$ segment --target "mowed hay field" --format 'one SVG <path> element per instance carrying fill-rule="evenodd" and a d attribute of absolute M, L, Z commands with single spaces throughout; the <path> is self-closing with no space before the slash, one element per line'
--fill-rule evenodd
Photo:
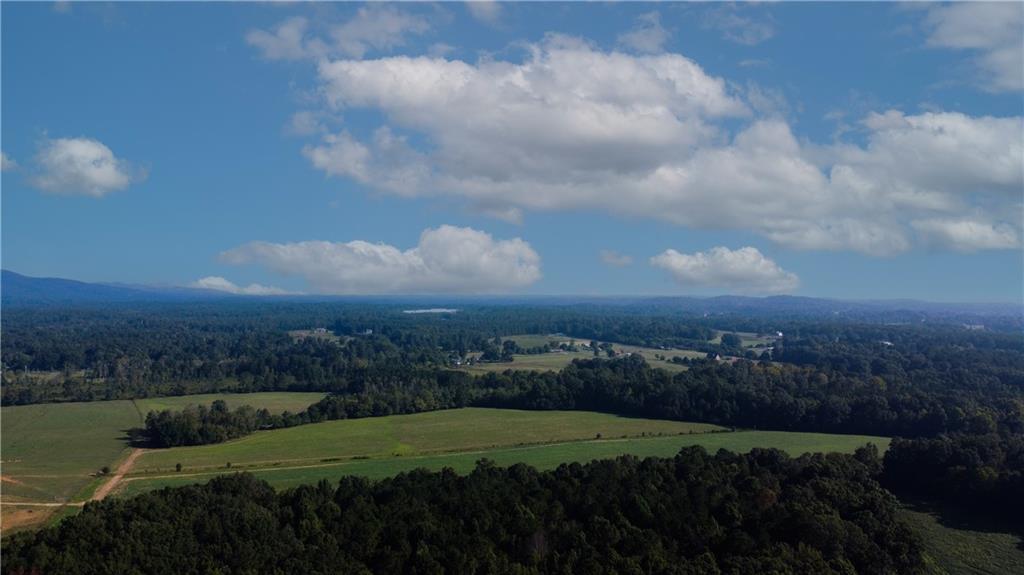
<path fill-rule="evenodd" d="M 333 421 L 262 432 L 221 444 L 146 451 L 137 461 L 133 469 L 136 474 L 174 471 L 176 464 L 180 462 L 186 471 L 223 468 L 230 462 L 233 466 L 267 466 L 275 463 L 292 465 L 316 463 L 328 458 L 387 457 L 484 450 L 526 444 L 561 442 L 594 439 L 599 433 L 603 438 L 701 433 L 724 430 L 718 425 L 621 417 L 607 414 L 577 411 L 528 411 L 504 409 L 464 408 L 414 414 Z"/>
<path fill-rule="evenodd" d="M 142 427 L 144 415 L 150 410 L 180 409 L 190 404 L 208 404 L 217 399 L 225 399 L 231 406 L 246 404 L 277 412 L 286 410 L 299 411 L 324 396 L 320 393 L 276 393 L 212 394 L 136 400 L 44 404 L 3 407 L 0 411 L 0 449 L 2 453 L 2 494 L 4 503 L 27 502 L 55 503 L 87 499 L 96 482 L 94 475 L 103 467 L 116 468 L 117 462 L 129 452 L 127 429 Z"/>
<path fill-rule="evenodd" d="M 264 408 L 273 413 L 281 413 L 288 411 L 295 413 L 303 410 L 307 407 L 323 398 L 327 394 L 320 392 L 261 392 L 257 393 L 236 393 L 206 394 L 172 397 L 150 398 L 135 400 L 143 416 L 150 411 L 158 411 L 167 409 L 180 410 L 190 404 L 194 405 L 199 404 L 208 405 L 214 401 L 221 400 L 225 401 L 230 409 L 244 405 L 249 405 L 257 409 Z"/>
<path fill-rule="evenodd" d="M 106 401 L 100 402 L 51 404 L 3 407 L 0 416 L 0 447 L 2 451 L 3 501 L 61 502 L 71 500 L 92 480 L 92 475 L 108 464 L 111 468 L 128 450 L 126 430 L 141 426 L 141 416 L 131 401 Z"/>
<path fill-rule="evenodd" d="M 870 441 L 885 451 L 890 439 L 879 437 L 786 432 L 747 431 L 733 432 L 708 424 L 621 417 L 602 413 L 570 411 L 527 411 L 500 409 L 466 408 L 408 415 L 334 421 L 263 432 L 223 444 L 148 451 L 140 457 L 119 494 L 134 494 L 165 486 L 188 484 L 233 471 L 249 471 L 281 488 L 352 474 L 378 479 L 417 468 L 438 469 L 449 466 L 460 472 L 469 472 L 480 458 L 488 458 L 503 466 L 523 462 L 546 470 L 565 462 L 582 462 L 626 454 L 669 457 L 686 445 L 700 445 L 713 452 L 723 448 L 742 452 L 757 447 L 775 447 L 796 455 L 807 452 L 851 452 Z M 177 463 L 182 463 L 182 472 L 174 471 Z"/>
<path fill-rule="evenodd" d="M 492 460 L 500 466 L 510 466 L 521 463 L 543 470 L 553 469 L 567 462 L 581 462 L 623 455 L 670 457 L 686 446 L 699 445 L 713 452 L 722 449 L 743 452 L 759 447 L 774 447 L 795 455 L 818 451 L 850 453 L 867 443 L 874 443 L 884 450 L 889 446 L 889 437 L 845 436 L 783 432 L 734 432 L 624 439 L 590 440 L 432 455 L 394 456 L 364 459 L 355 458 L 344 461 L 294 464 L 244 470 L 280 489 L 327 480 L 333 482 L 345 474 L 376 479 L 380 479 L 419 469 L 435 471 L 449 467 L 460 473 L 470 473 L 482 457 Z M 201 483 L 230 471 L 222 468 L 215 472 L 197 474 L 181 473 L 150 478 L 140 477 L 129 478 L 117 495 L 126 496 L 162 488 Z"/>

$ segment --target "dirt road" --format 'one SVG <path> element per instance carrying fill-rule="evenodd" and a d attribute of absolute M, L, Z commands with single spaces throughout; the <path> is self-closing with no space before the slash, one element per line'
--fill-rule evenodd
<path fill-rule="evenodd" d="M 101 486 L 93 495 L 90 500 L 95 501 L 101 500 L 111 493 L 114 488 L 120 483 L 123 478 L 132 468 L 136 460 L 145 450 L 140 448 L 133 448 L 129 455 L 118 467 L 115 471 L 112 477 Z"/>

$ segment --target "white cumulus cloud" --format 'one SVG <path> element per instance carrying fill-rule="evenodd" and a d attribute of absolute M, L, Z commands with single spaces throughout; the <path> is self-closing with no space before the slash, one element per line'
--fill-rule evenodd
<path fill-rule="evenodd" d="M 487 57 L 475 63 L 438 57 L 390 57 L 366 60 L 324 59 L 318 65 L 318 79 L 327 110 L 370 109 L 383 114 L 383 124 L 365 139 L 346 131 L 325 134 L 303 150 L 314 166 L 333 176 L 351 178 L 371 188 L 408 197 L 449 195 L 463 198 L 472 210 L 517 222 L 529 211 L 600 210 L 624 216 L 658 219 L 689 228 L 749 230 L 786 247 L 813 250 L 850 250 L 884 256 L 910 250 L 923 235 L 910 222 L 961 217 L 966 213 L 1019 232 L 1021 226 L 1019 190 L 1024 189 L 1023 134 L 1021 117 L 986 117 L 939 111 L 910 115 L 894 110 L 869 114 L 856 129 L 857 141 L 820 145 L 798 138 L 784 119 L 785 101 L 755 86 L 739 91 L 680 54 L 637 55 L 601 50 L 578 38 L 550 35 L 539 43 L 526 45 L 527 58 L 510 62 Z M 767 117 L 752 117 L 757 109 Z"/>
<path fill-rule="evenodd" d="M 683 286 L 701 288 L 719 288 L 735 290 L 742 293 L 755 293 L 770 294 L 791 292 L 799 287 L 799 279 L 796 275 L 786 271 L 754 247 L 745 247 L 734 250 L 719 246 L 703 252 L 686 254 L 670 249 L 650 259 L 650 263 L 669 272 L 676 282 Z"/>
<path fill-rule="evenodd" d="M 522 239 L 496 240 L 489 234 L 473 229 L 444 225 L 423 231 L 417 246 L 404 250 L 391 245 L 358 240 L 347 242 L 309 241 L 290 243 L 251 242 L 221 253 L 222 261 L 232 264 L 254 264 L 262 266 L 276 273 L 303 277 L 315 292 L 329 294 L 488 293 L 503 293 L 525 287 L 541 279 L 540 256 Z"/>
<path fill-rule="evenodd" d="M 1024 90 L 1024 2 L 966 2 L 935 5 L 927 11 L 926 24 L 930 32 L 927 42 L 929 46 L 974 52 L 976 65 L 980 72 L 986 88 L 995 92 Z"/>
<path fill-rule="evenodd" d="M 247 286 L 240 286 L 220 276 L 208 276 L 199 279 L 191 284 L 190 287 L 220 291 L 240 295 L 254 295 L 258 296 L 277 295 L 286 295 L 292 293 L 279 288 L 253 283 Z"/>
<path fill-rule="evenodd" d="M 112 192 L 126 189 L 132 182 L 145 178 L 145 173 L 135 169 L 126 161 L 116 157 L 110 148 L 95 139 L 81 137 L 77 138 L 59 138 L 45 141 L 35 159 L 38 172 L 31 180 L 33 185 L 43 191 L 58 194 L 100 197 Z"/>

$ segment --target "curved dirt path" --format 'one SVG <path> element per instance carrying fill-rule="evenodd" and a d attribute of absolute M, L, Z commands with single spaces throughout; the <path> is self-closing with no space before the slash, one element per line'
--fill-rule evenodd
<path fill-rule="evenodd" d="M 98 501 L 104 499 L 107 495 L 111 493 L 133 466 L 136 460 L 145 450 L 141 448 L 133 448 L 129 455 L 118 467 L 111 478 L 98 488 L 90 499 L 92 501 Z"/>

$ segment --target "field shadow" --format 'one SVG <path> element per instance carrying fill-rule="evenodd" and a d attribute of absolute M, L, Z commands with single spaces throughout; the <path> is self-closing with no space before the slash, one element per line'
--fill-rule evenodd
<path fill-rule="evenodd" d="M 987 533 L 1012 535 L 1016 540 L 1016 546 L 1019 550 L 1024 551 L 1024 524 L 1020 521 L 1016 522 L 1003 518 L 982 514 L 971 508 L 922 498 L 908 497 L 900 497 L 900 502 L 908 509 L 933 515 L 942 526 L 954 529 Z"/>
<path fill-rule="evenodd" d="M 123 435 L 117 439 L 125 442 L 132 447 L 137 448 L 152 448 L 157 447 L 150 439 L 146 433 L 144 428 L 134 427 L 119 430 Z"/>

